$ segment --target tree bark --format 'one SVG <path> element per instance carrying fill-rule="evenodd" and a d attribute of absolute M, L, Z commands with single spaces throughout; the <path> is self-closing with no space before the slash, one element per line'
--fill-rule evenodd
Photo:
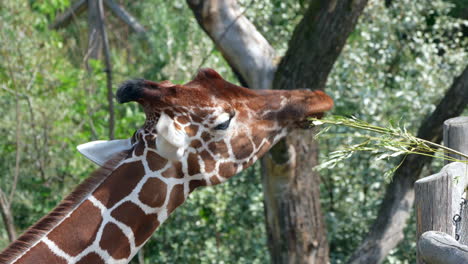
<path fill-rule="evenodd" d="M 199 24 L 213 40 L 234 71 L 240 75 L 250 88 L 259 89 L 294 89 L 308 87 L 316 89 L 323 89 L 329 74 L 349 35 L 353 30 L 368 0 L 326 1 L 312 1 L 303 19 L 296 29 L 290 42 L 288 51 L 277 69 L 274 62 L 274 50 L 242 13 L 234 0 L 187 0 Z M 313 141 L 311 132 L 295 131 L 284 141 L 271 151 L 271 157 L 264 160 L 264 181 L 265 211 L 270 253 L 273 263 L 328 263 L 328 247 L 324 222 L 320 205 L 319 176 L 310 170 L 317 162 L 317 145 Z"/>
<path fill-rule="evenodd" d="M 114 109 L 114 94 L 112 88 L 112 66 L 111 62 L 109 44 L 105 24 L 103 0 L 97 0 L 98 4 L 98 26 L 103 46 L 105 65 L 107 93 L 108 105 L 109 118 L 108 122 L 109 132 L 109 139 L 112 140 L 114 139 L 115 116 Z"/>
<path fill-rule="evenodd" d="M 12 242 L 16 239 L 16 233 L 13 216 L 11 211 L 10 204 L 7 197 L 5 193 L 0 189 L 0 208 L 3 222 L 5 226 L 7 233 L 9 241 Z"/>
<path fill-rule="evenodd" d="M 134 31 L 139 34 L 143 34 L 147 32 L 146 31 L 142 25 L 129 13 L 120 5 L 116 3 L 112 0 L 104 0 L 105 5 L 110 8 L 117 17 L 126 24 Z"/>
<path fill-rule="evenodd" d="M 101 57 L 103 45 L 103 41 L 102 37 L 100 33 L 100 14 L 99 10 L 100 10 L 99 6 L 101 1 L 95 0 L 87 0 L 88 12 L 88 48 L 85 60 L 87 63 L 89 59 L 98 59 Z M 89 71 L 91 68 L 89 63 L 87 66 Z"/>
<path fill-rule="evenodd" d="M 186 0 L 192 10 L 198 22 L 201 27 L 213 41 L 224 57 L 229 64 L 247 86 L 254 89 L 271 89 L 271 85 L 276 69 L 276 64 L 274 63 L 275 51 L 264 37 L 258 31 L 252 23 L 246 18 L 235 0 Z"/>
<path fill-rule="evenodd" d="M 414 183 L 420 176 L 423 167 L 431 162 L 432 158 L 425 156 L 409 155 L 395 173 L 392 181 L 387 187 L 385 196 L 376 219 L 364 241 L 353 254 L 348 263 L 358 264 L 359 263 L 381 263 L 385 257 L 404 237 L 403 230 L 410 215 L 414 200 Z M 443 122 L 447 119 L 458 116 L 466 109 L 468 102 L 468 66 L 460 76 L 456 78 L 432 114 L 422 122 L 417 135 L 420 138 L 438 143 L 442 140 L 443 131 L 442 133 Z"/>

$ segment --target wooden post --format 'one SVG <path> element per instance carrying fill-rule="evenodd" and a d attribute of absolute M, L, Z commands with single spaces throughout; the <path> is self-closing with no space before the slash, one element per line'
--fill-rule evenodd
<path fill-rule="evenodd" d="M 465 154 L 468 154 L 468 117 L 458 117 L 446 120 L 444 123 L 443 132 L 443 136 L 444 145 Z M 453 205 L 453 215 L 459 214 L 460 210 L 461 197 L 468 198 L 464 194 L 466 188 L 468 184 L 468 179 L 458 177 L 454 179 L 453 197 L 452 201 Z M 466 203 L 463 207 L 462 211 L 460 227 L 461 229 L 459 233 L 460 237 L 459 242 L 465 245 L 468 245 L 468 207 Z M 467 159 L 455 154 L 448 154 L 449 156 L 466 161 Z"/>
<path fill-rule="evenodd" d="M 468 184 L 468 165 L 464 163 L 449 163 L 438 173 L 416 181 L 415 186 L 415 206 L 417 222 L 418 256 L 418 263 L 424 263 L 422 256 L 429 263 L 440 263 L 428 255 L 440 256 L 441 253 L 433 253 L 439 249 L 443 251 L 444 247 L 433 247 L 436 249 L 421 251 L 421 249 L 428 248 L 421 244 L 428 245 L 428 238 L 432 239 L 431 241 L 440 241 L 433 238 L 433 234 L 420 239 L 423 233 L 433 230 L 443 232 L 449 236 L 454 236 L 453 216 L 460 213 L 460 204 L 463 193 Z M 468 153 L 468 117 L 459 117 L 445 121 L 444 126 L 444 145 L 463 153 Z M 450 247 L 457 248 L 460 242 L 465 244 L 468 240 L 468 209 L 465 204 L 461 217 L 461 227 L 459 231 L 460 237 L 459 243 L 454 240 Z M 463 159 L 459 156 L 450 154 L 450 156 L 460 159 Z"/>
<path fill-rule="evenodd" d="M 441 172 L 419 180 L 415 184 L 415 205 L 417 225 L 417 241 L 424 232 L 432 230 L 439 231 L 452 235 L 452 187 L 452 178 L 443 169 Z M 424 263 L 421 258 L 418 250 L 418 264 Z"/>
<path fill-rule="evenodd" d="M 465 154 L 468 154 L 468 116 L 464 117 L 458 117 L 449 119 L 444 122 L 443 131 L 443 137 L 444 145 Z M 455 154 L 447 154 L 450 156 L 458 159 L 465 160 L 467 159 Z"/>

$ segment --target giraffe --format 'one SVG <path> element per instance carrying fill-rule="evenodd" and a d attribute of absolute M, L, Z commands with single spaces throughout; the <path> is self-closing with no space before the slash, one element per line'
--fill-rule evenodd
<path fill-rule="evenodd" d="M 172 212 L 186 200 L 189 194 L 199 187 L 220 184 L 251 165 L 292 129 L 304 126 L 307 117 L 315 116 L 320 117 L 334 105 L 332 99 L 321 91 L 295 90 L 290 91 L 268 90 L 253 91 L 227 82 L 213 69 L 201 69 L 193 80 L 183 85 L 176 85 L 169 81 L 155 82 L 140 79 L 124 82 L 117 92 L 117 100 L 121 103 L 136 101 L 142 106 L 146 116 L 145 124 L 128 139 L 108 141 L 96 141 L 77 146 L 80 152 L 101 167 L 80 185 L 49 214 L 40 220 L 0 254 L 0 263 L 65 263 L 69 264 L 98 263 L 128 263 L 131 259 Z"/>

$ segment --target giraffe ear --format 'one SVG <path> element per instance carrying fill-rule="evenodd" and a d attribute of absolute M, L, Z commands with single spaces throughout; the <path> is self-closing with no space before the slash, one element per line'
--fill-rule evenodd
<path fill-rule="evenodd" d="M 77 150 L 84 156 L 98 165 L 102 166 L 108 161 L 115 155 L 120 152 L 130 149 L 132 146 L 131 139 L 125 139 L 123 140 L 113 140 L 107 141 L 101 140 L 97 141 L 93 141 L 77 146 Z"/>
<path fill-rule="evenodd" d="M 160 117 L 156 126 L 157 132 L 157 136 L 156 141 L 157 149 L 160 155 L 166 159 L 176 161 L 181 159 L 187 147 L 187 137 L 184 131 L 176 128 L 173 120 L 168 115 L 163 112 Z"/>

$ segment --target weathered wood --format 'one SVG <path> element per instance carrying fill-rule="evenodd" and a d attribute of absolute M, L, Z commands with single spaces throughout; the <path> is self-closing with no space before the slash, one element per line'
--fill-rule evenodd
<path fill-rule="evenodd" d="M 455 162 L 447 165 L 438 173 L 416 181 L 415 186 L 415 205 L 417 225 L 417 239 L 426 231 L 441 231 L 451 236 L 454 235 L 453 220 L 453 216 L 459 212 L 460 208 L 460 199 L 463 189 L 458 189 L 457 186 L 465 186 L 468 182 L 468 168 L 467 164 Z M 418 252 L 418 263 L 423 263 L 419 256 L 421 252 Z"/>
<path fill-rule="evenodd" d="M 452 177 L 444 169 L 440 172 L 416 181 L 415 186 L 415 205 L 417 225 L 417 240 L 424 232 L 433 230 L 437 231 L 441 231 L 451 235 L 453 233 L 452 226 Z M 418 263 L 423 263 L 419 257 L 418 259 Z"/>
<path fill-rule="evenodd" d="M 444 138 L 444 145 L 465 154 L 468 154 L 468 115 L 463 117 L 458 117 L 449 119 L 444 122 L 443 132 Z M 447 153 L 450 156 L 458 159 L 465 160 L 467 159 L 459 155 Z"/>
<path fill-rule="evenodd" d="M 468 246 L 463 245 L 459 243 L 451 236 L 442 232 L 432 231 L 428 231 L 421 235 L 418 241 L 418 251 L 423 261 L 428 264 L 459 264 L 468 263 Z"/>
<path fill-rule="evenodd" d="M 452 217 L 460 212 L 460 207 L 461 199 L 466 188 L 468 184 L 468 164 L 455 162 L 449 164 L 445 166 L 441 172 L 443 171 L 449 175 L 452 179 L 452 194 L 451 192 L 452 198 L 452 211 L 451 215 Z M 468 218 L 464 218 L 462 223 L 467 222 L 468 224 Z"/>
<path fill-rule="evenodd" d="M 466 174 L 467 166 L 460 164 L 452 173 L 454 176 L 454 184 L 452 197 L 452 201 L 453 210 L 452 215 L 459 214 L 460 212 L 460 207 L 463 206 L 463 209 L 461 217 L 461 229 L 459 233 L 460 237 L 459 242 L 465 245 L 468 245 L 468 207 L 466 204 L 460 205 L 462 197 L 467 198 L 464 194 L 466 188 L 468 184 L 468 178 Z M 468 117 L 458 117 L 449 119 L 444 122 L 443 130 L 444 140 L 444 145 L 465 154 L 468 154 Z M 458 159 L 467 160 L 461 156 L 456 154 L 447 153 L 447 155 Z M 465 177 L 461 176 L 465 174 Z"/>
<path fill-rule="evenodd" d="M 461 222 L 461 226 L 459 243 L 463 244 L 464 245 L 468 245 L 468 205 L 465 203 L 463 207 L 463 212 L 461 216 L 462 221 Z"/>

